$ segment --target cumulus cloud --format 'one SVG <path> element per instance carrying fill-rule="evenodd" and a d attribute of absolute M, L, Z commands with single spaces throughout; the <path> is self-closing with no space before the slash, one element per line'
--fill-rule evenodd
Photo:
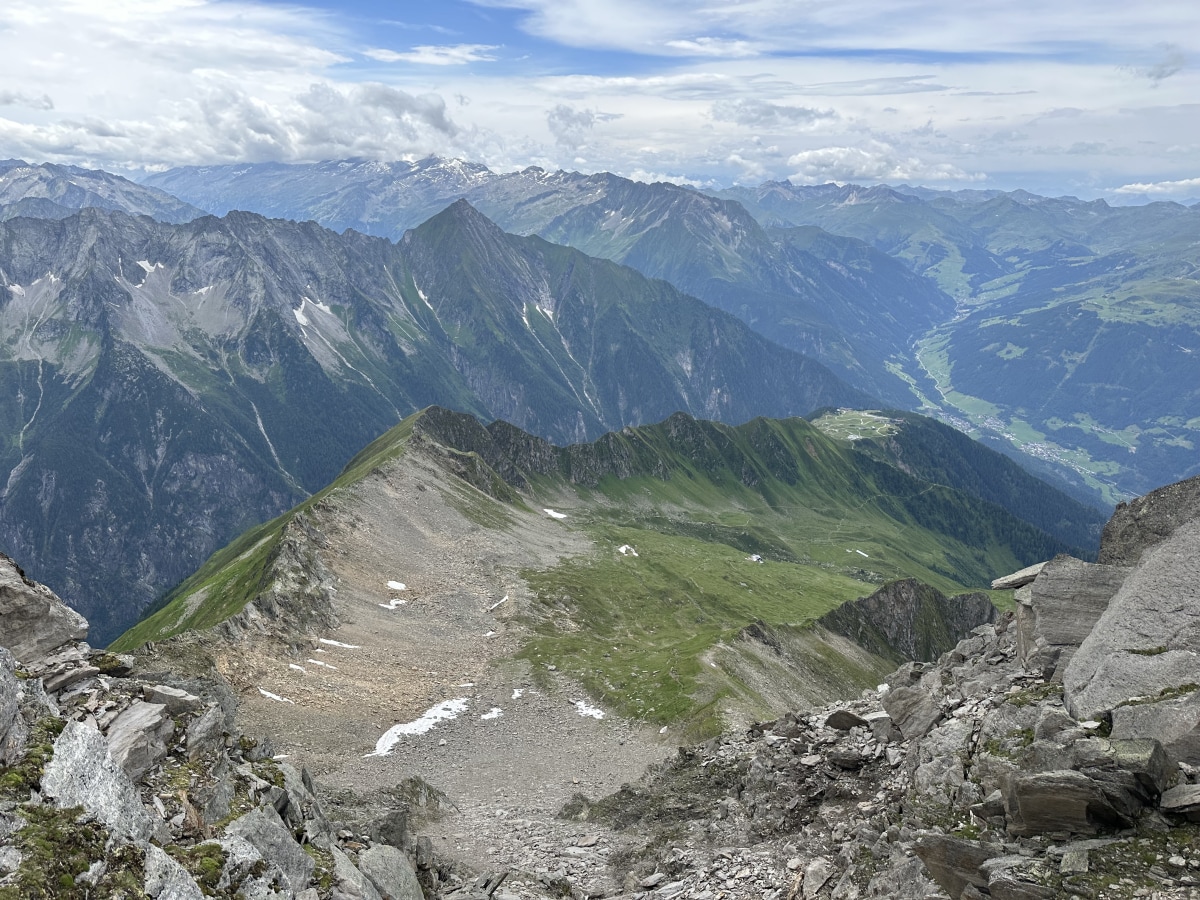
<path fill-rule="evenodd" d="M 1180 180 L 1145 183 L 1134 183 L 1126 184 L 1116 188 L 1115 193 L 1120 194 L 1153 195 L 1174 195 L 1200 191 L 1200 177 Z"/>
<path fill-rule="evenodd" d="M 874 142 L 870 148 L 839 146 L 802 151 L 790 157 L 787 164 L 795 170 L 790 179 L 798 183 L 855 182 L 919 182 L 972 181 L 983 180 L 984 176 L 977 174 L 972 175 L 949 163 L 928 163 L 918 158 L 897 153 L 893 148 Z"/>
<path fill-rule="evenodd" d="M 711 105 L 711 113 L 714 119 L 754 128 L 810 127 L 824 120 L 837 119 L 835 110 L 775 104 L 763 100 L 748 98 L 718 100 Z"/>
<path fill-rule="evenodd" d="M 583 146 L 594 125 L 598 122 L 610 121 L 620 117 L 614 114 L 601 113 L 588 109 L 578 110 L 564 104 L 558 104 L 547 113 L 546 120 L 551 133 L 560 146 L 568 149 L 575 150 Z"/>
<path fill-rule="evenodd" d="M 39 110 L 54 110 L 54 104 L 50 96 L 44 93 L 39 96 L 31 95 L 18 91 L 0 90 L 0 106 L 21 106 Z"/>
<path fill-rule="evenodd" d="M 399 52 L 387 49 L 369 49 L 363 52 L 368 57 L 385 63 L 405 62 L 424 65 L 445 66 L 453 66 L 485 61 L 493 61 L 497 58 L 490 52 L 499 49 L 498 45 L 472 44 L 459 44 L 455 45 L 419 45 L 406 52 Z"/>

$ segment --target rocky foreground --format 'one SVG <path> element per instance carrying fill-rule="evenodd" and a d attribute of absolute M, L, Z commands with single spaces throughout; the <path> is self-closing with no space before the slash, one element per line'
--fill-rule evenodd
<path fill-rule="evenodd" d="M 1200 897 L 1200 478 L 1123 505 L 1108 525 L 1098 564 L 1060 557 L 997 582 L 1016 591 L 1016 611 L 981 627 L 934 663 L 906 663 L 883 686 L 852 701 L 796 713 L 687 749 L 607 798 L 574 797 L 554 821 L 530 821 L 498 809 L 491 822 L 454 812 L 453 801 L 418 780 L 398 787 L 387 804 L 348 805 L 272 752 L 269 741 L 240 735 L 234 724 L 235 698 L 221 681 L 131 672 L 131 659 L 93 651 L 83 641 L 87 625 L 5 558 L 0 566 L 0 757 L 0 898 L 50 897 L 416 898 L 608 897 L 710 900 L 885 897 L 904 898 Z M 501 865 L 470 871 L 410 829 L 412 823 L 486 834 Z"/>

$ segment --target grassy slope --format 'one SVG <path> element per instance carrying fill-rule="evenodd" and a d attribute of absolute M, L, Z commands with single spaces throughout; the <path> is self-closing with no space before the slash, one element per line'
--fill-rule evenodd
<path fill-rule="evenodd" d="M 722 697 L 755 693 L 755 688 L 738 682 L 740 667 L 722 661 L 747 627 L 758 623 L 822 659 L 819 666 L 847 684 L 862 686 L 878 679 L 878 666 L 838 656 L 812 637 L 812 621 L 843 602 L 870 593 L 882 581 L 910 574 L 951 595 L 1058 550 L 1058 546 L 997 509 L 868 460 L 803 420 L 756 420 L 736 429 L 676 416 L 666 422 L 609 436 L 607 443 L 562 450 L 558 465 L 576 480 L 557 474 L 531 474 L 523 496 L 510 491 L 476 453 L 454 453 L 457 461 L 471 463 L 471 483 L 448 476 L 447 488 L 464 514 L 486 527 L 511 528 L 510 503 L 555 507 L 568 513 L 562 527 L 581 529 L 595 541 L 591 552 L 548 569 L 523 572 L 536 598 L 527 621 L 533 634 L 520 653 L 536 666 L 551 665 L 579 679 L 596 698 L 622 713 L 658 723 L 686 722 L 694 735 L 715 729 Z M 269 580 L 271 558 L 289 518 L 332 494 L 407 450 L 419 413 L 379 439 L 353 460 L 338 481 L 290 513 L 243 536 L 219 553 L 168 598 L 164 607 L 119 639 L 113 649 L 124 649 L 189 628 L 205 627 L 238 610 Z M 635 459 L 641 472 L 655 462 L 659 475 L 604 476 L 603 467 L 618 458 Z M 977 547 L 949 535 L 970 533 L 969 521 L 976 522 Z M 624 544 L 636 549 L 638 556 L 619 553 Z"/>

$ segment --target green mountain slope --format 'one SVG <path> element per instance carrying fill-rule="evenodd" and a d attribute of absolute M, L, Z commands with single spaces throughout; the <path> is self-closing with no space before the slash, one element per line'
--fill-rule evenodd
<path fill-rule="evenodd" d="M 245 527 L 278 514 L 331 480 L 357 450 L 412 411 L 436 402 L 488 417 L 505 417 L 557 441 L 582 440 L 624 425 L 656 420 L 678 410 L 735 422 L 757 415 L 803 414 L 826 404 L 871 402 L 820 365 L 766 341 L 732 317 L 634 271 L 532 238 L 507 235 L 464 202 L 410 233 L 402 244 L 242 213 L 174 225 L 92 208 L 60 220 L 17 218 L 0 224 L 0 438 L 0 543 L 90 619 L 96 640 L 110 640 L 136 618 L 137 613 Z"/>
<path fill-rule="evenodd" d="M 759 419 L 732 427 L 677 414 L 658 424 L 612 432 L 591 443 L 557 447 L 500 420 L 485 427 L 472 417 L 434 408 L 412 416 L 357 455 L 337 481 L 285 516 L 246 534 L 214 556 L 150 615 L 113 644 L 117 650 L 218 623 L 261 595 L 277 596 L 280 579 L 296 582 L 295 570 L 273 565 L 296 526 L 334 532 L 338 522 L 356 521 L 359 503 L 381 504 L 405 467 L 434 465 L 441 474 L 431 486 L 480 529 L 518 547 L 530 537 L 523 516 L 552 510 L 556 527 L 585 535 L 591 549 L 547 567 L 531 564 L 520 574 L 532 597 L 520 616 L 526 634 L 519 655 L 536 669 L 550 665 L 580 680 L 596 698 L 628 714 L 658 722 L 706 721 L 729 695 L 754 693 L 743 681 L 786 643 L 803 664 L 844 689 L 878 678 L 887 664 L 849 650 L 836 652 L 813 628 L 814 620 L 845 601 L 869 594 L 884 581 L 912 575 L 948 593 L 985 586 L 991 578 L 1065 550 L 1066 546 L 989 502 L 919 479 L 826 435 L 803 419 Z M 405 505 L 405 520 L 420 530 L 429 528 L 418 505 Z M 360 542 L 339 544 L 338 565 L 367 548 Z"/>

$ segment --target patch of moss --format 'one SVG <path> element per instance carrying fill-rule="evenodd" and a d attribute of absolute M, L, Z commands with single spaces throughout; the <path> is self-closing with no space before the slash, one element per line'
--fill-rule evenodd
<path fill-rule="evenodd" d="M 218 888 L 226 859 L 225 851 L 216 843 L 202 843 L 189 848 L 173 845 L 166 847 L 167 853 L 188 871 L 206 896 L 221 896 L 218 892 Z"/>
<path fill-rule="evenodd" d="M 0 768 L 0 799 L 25 802 L 32 792 L 40 787 L 40 781 L 46 765 L 53 755 L 53 742 L 65 726 L 65 721 L 50 715 L 39 720 L 30 730 L 24 756 L 21 761 L 12 766 Z"/>
<path fill-rule="evenodd" d="M 1040 685 L 1035 685 L 1005 697 L 1005 702 L 1013 706 L 1022 707 L 1039 703 L 1062 694 L 1063 687 L 1061 683 L 1048 682 Z"/>
<path fill-rule="evenodd" d="M 316 864 L 312 877 L 312 882 L 317 886 L 318 892 L 322 897 L 328 896 L 334 885 L 334 861 L 332 853 L 318 848 L 311 844 L 304 844 L 303 849 Z"/>
<path fill-rule="evenodd" d="M 1154 656 L 1166 653 L 1169 649 L 1164 645 L 1151 648 L 1131 648 L 1126 650 L 1127 653 L 1146 656 Z"/>
<path fill-rule="evenodd" d="M 1136 697 L 1118 704 L 1117 708 L 1128 706 L 1144 705 L 1166 701 L 1190 694 L 1200 689 L 1200 684 L 1192 683 L 1187 683 L 1177 686 L 1164 688 L 1156 695 L 1149 697 Z"/>
<path fill-rule="evenodd" d="M 119 846 L 106 854 L 109 833 L 98 823 L 81 820 L 82 807 L 59 809 L 44 805 L 20 808 L 19 813 L 27 823 L 15 834 L 13 842 L 23 855 L 21 863 L 10 884 L 0 887 L 0 900 L 39 900 L 43 898 L 60 898 L 64 900 L 91 900 L 98 897 L 140 900 L 144 897 L 144 853 L 133 846 Z M 105 873 L 94 883 L 81 878 L 93 864 L 102 860 L 106 863 Z"/>

